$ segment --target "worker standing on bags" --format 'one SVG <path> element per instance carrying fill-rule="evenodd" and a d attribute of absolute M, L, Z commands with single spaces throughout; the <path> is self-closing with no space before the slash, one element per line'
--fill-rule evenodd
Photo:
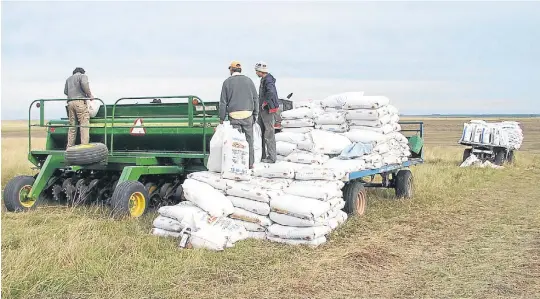
<path fill-rule="evenodd" d="M 93 96 L 90 90 L 89 85 L 88 78 L 83 68 L 78 67 L 73 71 L 73 75 L 66 79 L 64 94 L 68 97 L 67 104 L 69 123 L 70 127 L 68 131 L 67 146 L 68 148 L 74 146 L 77 133 L 76 123 L 79 122 L 80 126 L 81 140 L 81 144 L 89 144 L 89 118 L 90 118 L 88 105 L 85 98 L 93 99 Z"/>
<path fill-rule="evenodd" d="M 260 110 L 258 122 L 263 134 L 262 157 L 263 157 L 262 162 L 267 163 L 275 163 L 277 158 L 274 126 L 275 124 L 275 115 L 279 108 L 278 96 L 275 84 L 276 79 L 269 73 L 267 65 L 265 62 L 258 62 L 255 66 L 256 75 L 260 78 L 259 99 Z"/>
<path fill-rule="evenodd" d="M 249 145 L 249 167 L 252 168 L 254 161 L 253 126 L 259 115 L 258 97 L 255 85 L 251 79 L 246 76 L 241 74 L 241 63 L 237 61 L 232 61 L 229 67 L 231 76 L 224 81 L 222 88 L 219 109 L 220 123 L 223 123 L 228 113 L 231 126 L 239 130 L 240 132 L 245 133 L 246 139 Z"/>

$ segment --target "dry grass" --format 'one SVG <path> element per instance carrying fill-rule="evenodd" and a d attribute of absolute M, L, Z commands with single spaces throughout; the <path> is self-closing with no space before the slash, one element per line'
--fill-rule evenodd
<path fill-rule="evenodd" d="M 427 163 L 414 168 L 416 191 L 414 200 L 393 200 L 390 192 L 378 191 L 370 192 L 367 214 L 362 217 L 354 217 L 330 236 L 328 243 L 316 249 L 304 248 L 251 240 L 238 243 L 234 248 L 218 253 L 199 250 L 178 250 L 173 240 L 152 237 L 148 234 L 154 214 L 138 220 L 113 221 L 107 218 L 105 212 L 91 208 L 69 209 L 61 207 L 47 207 L 23 214 L 2 213 L 2 294 L 4 298 L 306 298 L 539 298 L 540 292 L 540 190 L 536 184 L 540 178 L 539 119 L 524 120 L 526 145 L 517 154 L 517 165 L 500 170 L 488 169 L 462 169 L 458 167 L 463 148 L 455 146 L 464 120 L 430 120 L 426 122 Z M 25 139 L 4 138 L 2 144 L 2 185 L 12 176 L 29 170 L 25 168 Z"/>

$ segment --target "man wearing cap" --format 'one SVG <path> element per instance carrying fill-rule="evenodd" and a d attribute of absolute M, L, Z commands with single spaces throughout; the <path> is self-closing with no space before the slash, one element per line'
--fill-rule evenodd
<path fill-rule="evenodd" d="M 275 163 L 277 158 L 274 126 L 275 122 L 275 115 L 279 108 L 278 95 L 275 85 L 276 79 L 269 73 L 267 65 L 265 62 L 258 62 L 255 66 L 256 75 L 260 78 L 259 99 L 260 111 L 258 121 L 263 133 L 263 140 L 262 153 L 263 157 L 262 162 L 269 163 Z"/>
<path fill-rule="evenodd" d="M 222 124 L 227 115 L 232 126 L 241 132 L 245 133 L 246 139 L 249 145 L 249 167 L 252 168 L 254 161 L 253 126 L 258 117 L 259 111 L 258 98 L 255 85 L 251 79 L 246 76 L 241 74 L 241 63 L 237 61 L 232 61 L 229 67 L 231 76 L 224 81 L 221 92 L 219 117 Z"/>
<path fill-rule="evenodd" d="M 77 67 L 73 72 L 72 76 L 68 77 L 65 83 L 64 94 L 68 97 L 67 106 L 69 122 L 70 127 L 68 131 L 68 137 L 67 146 L 68 148 L 74 146 L 77 132 L 76 121 L 78 121 L 80 125 L 81 140 L 81 144 L 89 144 L 89 118 L 90 118 L 88 106 L 85 98 L 93 99 L 93 96 L 90 90 L 89 85 L 88 78 L 83 68 Z"/>

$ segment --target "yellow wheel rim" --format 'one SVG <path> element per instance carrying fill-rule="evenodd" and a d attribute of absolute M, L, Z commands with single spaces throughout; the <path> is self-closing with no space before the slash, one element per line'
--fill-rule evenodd
<path fill-rule="evenodd" d="M 134 217 L 138 217 L 142 215 L 144 213 L 146 205 L 146 200 L 144 196 L 141 192 L 135 192 L 130 196 L 129 201 L 129 211 L 131 216 Z"/>
<path fill-rule="evenodd" d="M 32 186 L 30 185 L 24 185 L 19 192 L 19 200 L 22 206 L 26 208 L 30 208 L 35 204 L 36 200 L 27 198 L 27 194 L 28 195 L 30 191 Z"/>

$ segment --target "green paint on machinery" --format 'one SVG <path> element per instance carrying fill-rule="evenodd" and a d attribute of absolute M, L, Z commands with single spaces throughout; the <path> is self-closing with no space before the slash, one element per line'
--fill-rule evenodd
<path fill-rule="evenodd" d="M 183 195 L 181 184 L 188 173 L 204 170 L 209 153 L 209 142 L 219 121 L 218 112 L 218 103 L 205 103 L 199 97 L 185 96 L 147 97 L 121 98 L 112 105 L 105 105 L 103 101 L 97 98 L 102 104 L 96 116 L 90 119 L 90 145 L 73 147 L 69 152 L 65 150 L 69 125 L 67 118 L 44 122 L 45 108 L 49 102 L 65 102 L 67 99 L 42 99 L 32 102 L 29 109 L 29 160 L 41 171 L 34 177 L 22 176 L 16 177 L 9 182 L 4 191 L 4 203 L 8 211 L 22 211 L 34 208 L 41 200 L 53 200 L 72 205 L 94 202 L 106 203 L 112 207 L 113 216 L 125 216 L 138 217 L 144 214 L 150 206 L 178 203 Z M 45 149 L 33 150 L 30 129 L 34 126 L 47 127 L 47 137 Z M 39 124 L 34 125 L 30 122 L 32 110 L 39 107 L 40 117 Z M 103 149 L 100 161 L 91 161 L 100 154 L 100 145 Z M 70 156 L 86 163 L 68 162 Z M 80 134 L 77 134 L 76 144 L 80 144 Z M 145 103 L 125 103 L 129 100 Z M 161 103 L 164 98 L 172 102 Z M 150 102 L 153 98 L 161 100 Z"/>

